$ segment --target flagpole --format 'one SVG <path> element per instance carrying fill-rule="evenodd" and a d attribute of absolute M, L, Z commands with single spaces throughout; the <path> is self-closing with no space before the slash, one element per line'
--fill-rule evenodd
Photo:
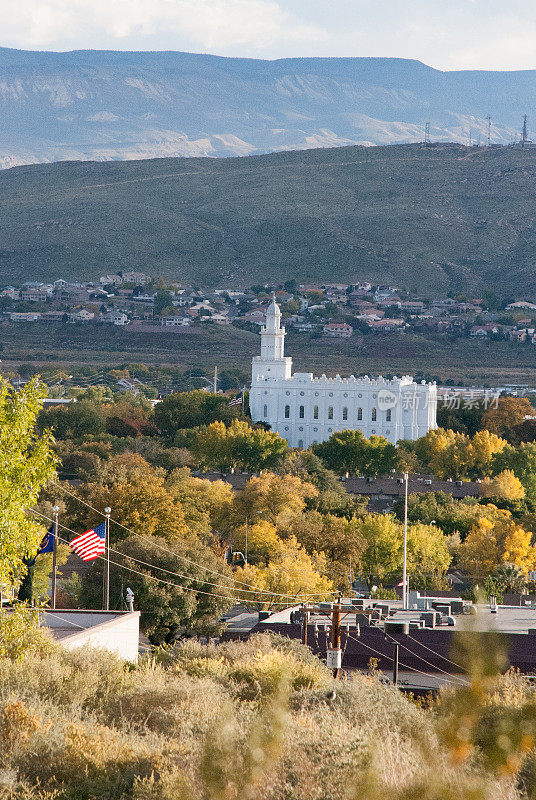
<path fill-rule="evenodd" d="M 58 521 L 59 507 L 55 504 L 52 509 L 53 513 L 53 553 L 52 576 L 52 608 L 56 610 L 56 595 L 57 573 L 57 553 L 58 531 Z"/>
<path fill-rule="evenodd" d="M 111 511 L 111 507 L 105 507 L 105 557 L 103 589 L 103 607 L 107 612 L 109 609 L 109 592 L 110 570 L 109 547 L 109 527 Z"/>
<path fill-rule="evenodd" d="M 409 598 L 407 590 L 407 546 L 408 524 L 408 472 L 404 473 L 405 492 L 404 515 L 404 533 L 403 556 L 403 609 L 408 610 L 408 602 Z"/>

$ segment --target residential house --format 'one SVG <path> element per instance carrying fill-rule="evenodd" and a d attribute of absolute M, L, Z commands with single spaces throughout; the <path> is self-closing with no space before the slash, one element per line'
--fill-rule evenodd
<path fill-rule="evenodd" d="M 348 338 L 352 336 L 353 332 L 352 326 L 346 323 L 328 323 L 323 326 L 322 332 L 324 336 L 334 337 L 339 338 Z"/>
<path fill-rule="evenodd" d="M 416 300 L 414 301 L 401 301 L 398 305 L 401 311 L 408 313 L 421 314 L 424 309 L 424 302 Z"/>
<path fill-rule="evenodd" d="M 133 283 L 141 286 L 146 284 L 151 281 L 151 277 L 142 272 L 134 271 L 130 271 L 128 272 L 122 272 L 121 277 L 123 283 Z"/>
<path fill-rule="evenodd" d="M 40 288 L 27 288 L 21 290 L 20 295 L 21 300 L 27 302 L 46 302 L 51 299 L 52 292 L 50 289 Z"/>
<path fill-rule="evenodd" d="M 373 330 L 373 331 L 386 333 L 391 332 L 398 332 L 402 331 L 406 323 L 402 318 L 385 318 L 377 321 L 370 321 L 367 326 Z"/>
<path fill-rule="evenodd" d="M 69 322 L 75 323 L 76 322 L 89 322 L 95 318 L 95 313 L 88 310 L 84 308 L 77 311 L 69 313 Z"/>
<path fill-rule="evenodd" d="M 105 275 L 101 276 L 99 280 L 100 284 L 105 285 L 120 285 L 122 282 L 122 277 L 117 274 L 109 275 Z"/>
<path fill-rule="evenodd" d="M 187 327 L 191 325 L 192 320 L 188 316 L 170 315 L 168 316 L 163 316 L 161 320 L 161 325 L 164 327 Z"/>
<path fill-rule="evenodd" d="M 474 338 L 484 338 L 492 334 L 496 334 L 500 333 L 502 329 L 501 326 L 494 323 L 488 323 L 481 325 L 475 325 L 470 328 L 470 336 Z"/>
<path fill-rule="evenodd" d="M 41 314 L 37 312 L 9 312 L 9 320 L 16 322 L 35 322 L 41 318 Z"/>
<path fill-rule="evenodd" d="M 124 326 L 128 324 L 128 316 L 124 312 L 117 310 L 113 310 L 108 312 L 102 316 L 102 321 L 118 326 Z"/>

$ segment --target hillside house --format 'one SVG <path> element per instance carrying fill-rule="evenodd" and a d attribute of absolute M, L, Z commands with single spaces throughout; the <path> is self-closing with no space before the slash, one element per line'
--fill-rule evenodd
<path fill-rule="evenodd" d="M 162 317 L 161 322 L 162 327 L 187 327 L 191 325 L 192 320 L 188 316 L 171 315 Z"/>
<path fill-rule="evenodd" d="M 337 338 L 348 338 L 352 336 L 353 332 L 352 326 L 346 323 L 328 323 L 323 326 L 322 332 L 324 336 L 332 337 Z"/>

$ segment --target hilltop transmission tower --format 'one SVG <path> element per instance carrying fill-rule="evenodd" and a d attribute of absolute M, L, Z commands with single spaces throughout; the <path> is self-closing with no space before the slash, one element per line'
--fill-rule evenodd
<path fill-rule="evenodd" d="M 430 144 L 430 122 L 426 122 L 425 124 L 424 143 L 426 144 Z"/>
<path fill-rule="evenodd" d="M 486 118 L 488 123 L 488 132 L 487 136 L 488 146 L 492 145 L 491 144 L 491 127 L 492 123 L 491 116 L 488 114 Z"/>
<path fill-rule="evenodd" d="M 528 141 L 527 115 L 525 114 L 523 118 L 523 125 L 522 132 L 521 145 L 523 148 Z"/>

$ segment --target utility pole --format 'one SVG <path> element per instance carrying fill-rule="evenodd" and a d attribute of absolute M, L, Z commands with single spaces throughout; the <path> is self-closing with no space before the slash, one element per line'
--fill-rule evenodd
<path fill-rule="evenodd" d="M 244 557 L 245 565 L 247 565 L 248 549 L 248 518 L 246 515 L 245 522 L 245 550 Z"/>
<path fill-rule="evenodd" d="M 307 606 L 303 604 L 302 609 L 302 623 L 301 638 L 302 644 L 307 645 L 308 643 L 308 634 L 309 614 L 309 610 Z"/>
<path fill-rule="evenodd" d="M 527 118 L 527 115 L 525 114 L 523 118 L 522 139 L 522 146 L 523 148 L 528 140 Z"/>
<path fill-rule="evenodd" d="M 217 391 L 218 373 L 218 368 L 216 365 L 214 369 L 213 389 L 213 390 L 216 395 Z"/>
<path fill-rule="evenodd" d="M 337 602 L 333 605 L 332 614 L 331 641 L 331 652 L 328 651 L 328 666 L 332 667 L 334 678 L 339 678 L 342 664 L 341 637 L 341 595 L 339 595 Z"/>
<path fill-rule="evenodd" d="M 393 644 L 394 651 L 393 654 L 393 683 L 396 688 L 398 681 L 399 656 L 399 644 L 396 640 Z"/>
<path fill-rule="evenodd" d="M 107 612 L 109 609 L 109 599 L 110 577 L 109 537 L 109 533 L 111 509 L 110 507 L 105 507 L 105 559 L 104 570 L 103 593 L 103 607 Z"/>
<path fill-rule="evenodd" d="M 408 523 L 408 472 L 404 472 L 405 492 L 404 517 L 404 536 L 403 559 L 403 577 L 402 581 L 403 585 L 403 609 L 407 611 L 408 604 L 407 581 L 407 545 Z"/>
<path fill-rule="evenodd" d="M 58 532 L 58 523 L 59 507 L 54 504 L 53 509 L 53 552 L 52 575 L 52 608 L 56 609 L 56 595 L 57 573 L 57 554 Z"/>
<path fill-rule="evenodd" d="M 488 113 L 486 119 L 488 123 L 488 132 L 487 136 L 488 142 L 488 146 L 492 145 L 491 144 L 491 128 L 492 122 L 491 117 Z"/>

